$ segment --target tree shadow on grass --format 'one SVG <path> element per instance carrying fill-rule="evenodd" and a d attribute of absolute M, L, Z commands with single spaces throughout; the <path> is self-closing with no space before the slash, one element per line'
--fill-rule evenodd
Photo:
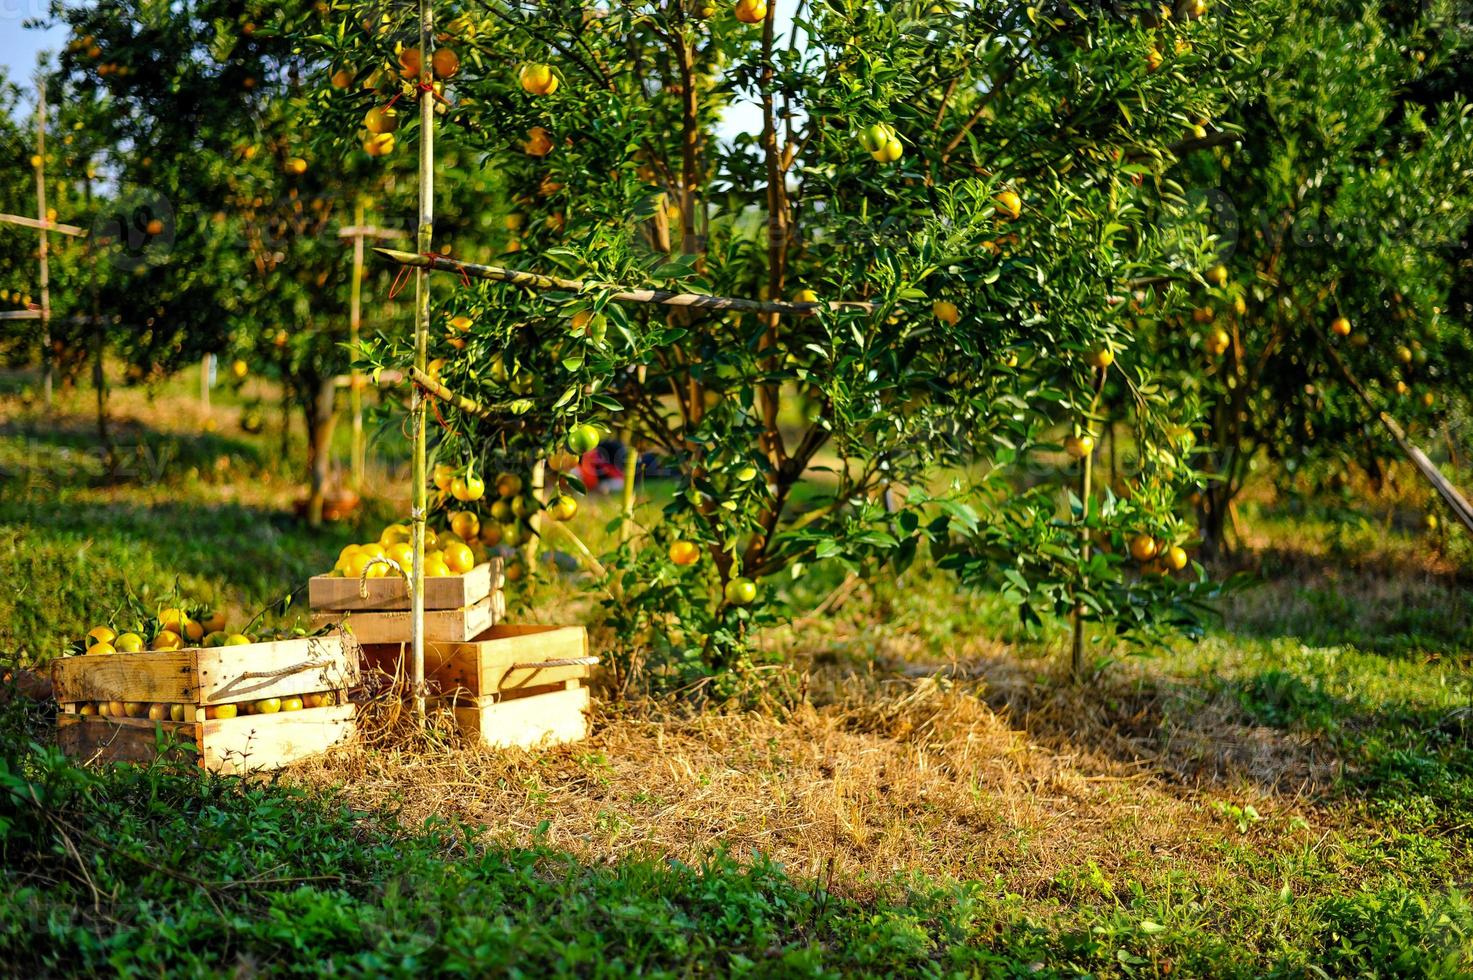
<path fill-rule="evenodd" d="M 1473 818 L 1473 711 L 1384 703 L 1329 693 L 1312 677 L 1273 667 L 1236 676 L 1166 677 L 1136 665 L 1117 665 L 1084 685 L 1075 685 L 1056 672 L 1041 677 L 1036 666 L 1005 655 L 977 657 L 946 666 L 909 663 L 890 666 L 912 677 L 945 674 L 966 687 L 1032 741 L 1062 755 L 1096 759 L 1101 769 L 1143 772 L 1195 791 L 1230 791 L 1245 784 L 1280 799 L 1324 803 L 1365 801 L 1393 813 L 1401 801 L 1415 796 L 1429 825 L 1449 829 Z"/>
<path fill-rule="evenodd" d="M 24 500 L 0 500 L 0 555 L 16 588 L 0 598 L 0 650 L 38 660 L 54 655 L 71 639 L 125 604 L 128 594 L 166 597 L 178 590 L 198 601 L 235 603 L 247 615 L 305 586 L 309 577 L 330 567 L 339 551 L 359 534 L 354 524 L 335 524 L 311 531 L 291 515 L 248 504 L 163 501 L 150 503 L 54 501 L 37 496 Z M 307 614 L 305 602 L 292 603 L 286 618 Z"/>
<path fill-rule="evenodd" d="M 133 419 L 116 420 L 111 430 L 114 453 L 109 467 L 95 426 L 76 416 L 48 419 L 34 416 L 0 423 L 0 436 L 10 447 L 0 459 L 0 471 L 8 480 L 39 481 L 47 485 L 77 485 L 79 474 L 93 485 L 142 484 L 159 483 L 180 472 L 210 473 L 220 469 L 222 460 L 258 470 L 272 460 L 259 444 L 242 438 L 209 432 L 187 433 L 167 432 Z"/>
<path fill-rule="evenodd" d="M 1279 545 L 1264 549 L 1219 572 L 1249 570 L 1260 582 L 1230 597 L 1224 607 L 1225 624 L 1233 633 L 1258 638 L 1290 638 L 1314 646 L 1353 646 L 1362 650 L 1395 656 L 1436 654 L 1466 662 L 1473 658 L 1473 604 L 1469 604 L 1467 574 L 1409 554 L 1379 554 L 1348 559 L 1342 555 L 1313 553 L 1310 549 Z"/>

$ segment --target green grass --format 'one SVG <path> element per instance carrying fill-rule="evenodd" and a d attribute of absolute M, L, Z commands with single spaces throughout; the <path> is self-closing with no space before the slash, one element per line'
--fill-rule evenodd
<path fill-rule="evenodd" d="M 1413 524 L 1306 511 L 1253 511 L 1251 525 L 1276 543 L 1258 555 L 1265 582 L 1234 598 L 1206 641 L 1144 652 L 1097 645 L 1101 671 L 1084 698 L 1057 675 L 1061 634 L 1028 635 L 999 595 L 967 595 L 925 562 L 772 642 L 807 668 L 907 683 L 897 668 L 958 664 L 957 690 L 974 692 L 1029 743 L 1059 757 L 1144 766 L 1150 793 L 1123 782 L 1116 798 L 1122 811 L 1148 800 L 1169 809 L 1138 816 L 1179 827 L 1165 852 L 1149 853 L 1125 831 L 1103 844 L 1128 856 L 1109 869 L 1072 843 L 1088 839 L 1086 820 L 1061 807 L 1055 825 L 1014 830 L 983 821 L 968 829 L 979 841 L 1015 832 L 1021 855 L 1058 868 L 1038 885 L 1010 865 L 929 865 L 920 841 L 913 864 L 883 875 L 823 877 L 762 852 L 711 850 L 682 862 L 646 853 L 553 846 L 547 833 L 408 821 L 395 809 L 360 804 L 351 787 L 306 790 L 286 780 L 206 777 L 164 766 L 81 770 L 54 753 L 50 710 L 14 699 L 0 705 L 0 962 L 6 975 L 264 975 L 789 976 L 1473 976 L 1473 859 L 1466 842 L 1473 823 L 1473 634 L 1464 579 L 1417 565 L 1427 545 Z M 93 456 L 85 416 L 18 415 L 0 427 L 0 557 L 15 588 L 0 589 L 0 649 L 21 664 L 46 659 L 133 592 L 157 597 L 176 589 L 245 617 L 299 586 L 360 532 L 349 526 L 310 532 L 288 514 L 296 491 L 274 435 L 194 434 L 166 396 L 155 406 L 129 402 L 131 474 L 111 481 Z M 1048 797 L 1099 766 L 1064 762 L 1020 792 Z M 842 577 L 824 569 L 788 589 L 797 609 L 824 596 Z M 895 803 L 889 826 L 904 834 L 939 804 L 922 798 Z M 663 770 L 653 764 L 631 793 L 660 794 Z M 1238 759 L 1222 746 L 1236 738 L 1263 753 Z M 727 760 L 742 769 L 776 765 L 761 754 Z M 1307 789 L 1289 782 L 1301 765 L 1319 766 Z M 363 519 L 376 528 L 392 511 L 380 502 Z M 1198 776 L 1196 763 L 1224 766 L 1224 775 Z M 302 610 L 272 612 L 276 624 Z"/>
<path fill-rule="evenodd" d="M 986 882 L 962 883 L 899 875 L 863 903 L 796 879 L 760 855 L 713 854 L 698 866 L 642 858 L 592 866 L 537 842 L 521 847 L 485 846 L 474 828 L 436 824 L 406 829 L 386 813 L 358 812 L 333 793 L 307 793 L 272 782 L 208 777 L 164 766 L 82 771 L 24 736 L 38 734 L 46 719 L 25 716 L 14 703 L 0 717 L 6 748 L 0 759 L 0 846 L 6 886 L 0 900 L 0 961 L 18 975 L 209 976 L 242 971 L 278 975 L 392 976 L 513 974 L 530 976 L 841 975 L 1132 975 L 1299 976 L 1311 965 L 1331 975 L 1464 976 L 1473 911 L 1459 894 L 1425 895 L 1391 881 L 1307 903 L 1286 892 L 1266 897 L 1260 906 L 1280 947 L 1265 957 L 1239 945 L 1217 902 L 1183 877 L 1169 893 L 1155 895 L 1103 881 L 1097 871 L 1061 882 L 1054 902 L 1027 901 Z"/>

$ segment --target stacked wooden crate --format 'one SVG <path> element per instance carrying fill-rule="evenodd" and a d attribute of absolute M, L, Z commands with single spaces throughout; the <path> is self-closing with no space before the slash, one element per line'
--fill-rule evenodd
<path fill-rule="evenodd" d="M 407 582 L 397 574 L 385 577 L 360 579 L 318 575 L 309 580 L 309 602 L 314 626 L 341 625 L 364 644 L 396 643 L 410 640 L 411 606 Z M 493 558 L 460 575 L 424 579 L 425 639 L 441 641 L 469 641 L 505 617 L 501 559 Z"/>
<path fill-rule="evenodd" d="M 320 752 L 350 737 L 355 729 L 355 706 L 348 702 L 347 691 L 361 682 L 357 646 L 338 635 L 323 636 L 219 647 L 66 657 L 53 664 L 54 695 L 59 703 L 58 742 L 71 757 L 106 762 L 148 762 L 167 752 L 193 758 L 199 766 L 227 774 L 276 768 Z M 271 713 L 248 713 L 262 704 L 271 705 Z M 281 710 L 283 703 L 294 706 L 300 700 L 301 710 Z"/>
<path fill-rule="evenodd" d="M 531 747 L 577 741 L 586 736 L 590 695 L 585 684 L 598 660 L 589 654 L 587 634 L 583 626 L 495 625 L 468 642 L 427 641 L 425 645 L 425 675 L 429 695 L 450 706 L 461 732 L 492 747 Z M 363 645 L 367 666 L 398 678 L 406 675 L 407 643 Z"/>

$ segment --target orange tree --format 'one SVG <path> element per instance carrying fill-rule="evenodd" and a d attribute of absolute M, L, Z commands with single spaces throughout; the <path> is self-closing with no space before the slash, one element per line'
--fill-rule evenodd
<path fill-rule="evenodd" d="M 482 206 L 503 218 L 496 241 L 505 265 L 578 279 L 583 287 L 524 291 L 502 285 L 440 279 L 434 338 L 440 381 L 482 410 L 441 406 L 437 459 L 459 472 L 485 473 L 582 448 L 596 431 L 622 432 L 673 461 L 680 474 L 662 519 L 600 558 L 619 636 L 681 677 L 740 664 L 752 626 L 775 621 L 797 580 L 817 564 L 903 567 L 927 540 L 967 582 L 1000 584 L 1030 622 L 1074 611 L 1132 634 L 1185 619 L 1201 577 L 1146 574 L 1187 563 L 1173 510 L 1179 485 L 1191 479 L 1190 433 L 1173 420 L 1175 396 L 1147 378 L 1132 358 L 1134 316 L 1170 307 L 1203 264 L 1209 238 L 1166 170 L 1199 118 L 1215 116 L 1233 93 L 1257 19 L 1251 2 L 1215 17 L 1202 2 L 1087 10 L 1072 4 L 826 3 L 697 3 L 436 4 L 440 110 L 438 141 L 505 175 L 507 194 Z M 304 16 L 294 30 L 333 64 L 318 80 L 319 139 L 356 150 L 380 125 L 373 112 L 412 104 L 421 56 L 413 10 L 356 2 Z M 1103 494 L 1080 495 L 1083 462 L 1105 406 L 1136 427 L 1131 470 Z M 604 284 L 809 303 L 800 309 L 719 309 L 618 302 Z M 386 367 L 408 362 L 406 343 L 384 342 L 370 359 Z M 413 146 L 417 120 L 401 114 L 395 139 Z"/>
<path fill-rule="evenodd" d="M 36 212 L 33 158 L 35 151 L 35 137 L 24 126 L 24 110 L 20 90 L 0 70 L 0 173 L 6 175 L 0 181 L 0 211 L 29 216 Z M 28 298 L 34 301 L 38 297 L 35 232 L 14 226 L 0 226 L 0 310 L 20 310 Z M 4 338 L 6 358 L 20 362 L 35 360 L 34 343 L 37 336 L 36 323 L 29 321 L 0 322 L 0 337 Z"/>
<path fill-rule="evenodd" d="M 1367 4 L 1308 0 L 1276 7 L 1256 60 L 1265 78 L 1222 118 L 1244 134 L 1240 146 L 1198 151 L 1187 159 L 1180 178 L 1210 195 L 1222 257 L 1196 295 L 1196 310 L 1151 336 L 1169 360 L 1183 366 L 1174 383 L 1200 398 L 1206 410 L 1200 520 L 1203 538 L 1213 548 L 1222 547 L 1230 506 L 1261 460 L 1288 477 L 1316 464 L 1337 474 L 1357 461 L 1379 478 L 1382 460 L 1395 452 L 1389 437 L 1348 384 L 1325 346 L 1330 344 L 1367 389 L 1378 410 L 1387 411 L 1415 433 L 1436 425 L 1450 407 L 1465 397 L 1460 382 L 1471 357 L 1466 316 L 1448 316 L 1457 247 L 1465 244 L 1473 212 L 1473 134 L 1464 87 L 1448 82 L 1467 75 L 1467 3 Z"/>
<path fill-rule="evenodd" d="M 407 203 L 392 170 L 363 155 L 324 164 L 309 148 L 299 104 L 319 66 L 269 25 L 289 7 L 250 0 L 218 0 L 164 7 L 135 0 L 100 0 L 56 7 L 52 14 L 71 28 L 61 65 L 73 106 L 90 108 L 74 127 L 90 146 L 109 190 L 95 220 L 104 275 L 99 306 L 117 321 L 112 347 L 130 362 L 133 379 L 162 375 L 212 352 L 247 361 L 251 369 L 281 382 L 287 403 L 300 413 L 307 435 L 308 515 L 316 520 L 329 479 L 329 456 L 340 411 L 338 380 L 347 370 L 349 245 L 335 233 L 353 221 L 356 203 L 366 199 L 378 224 L 407 226 Z M 373 296 L 387 290 L 390 275 L 380 273 L 368 285 L 370 323 L 374 321 Z"/>

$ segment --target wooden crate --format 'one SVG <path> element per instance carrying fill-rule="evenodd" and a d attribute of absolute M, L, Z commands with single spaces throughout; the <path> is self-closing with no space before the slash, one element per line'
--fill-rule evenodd
<path fill-rule="evenodd" d="M 144 761 L 156 757 L 162 733 L 194 746 L 199 764 L 224 772 L 274 768 L 318 752 L 353 734 L 354 707 L 346 702 L 345 691 L 362 681 L 357 649 L 340 634 L 236 646 L 67 657 L 52 665 L 53 694 L 59 703 L 58 741 L 69 756 L 104 761 Z M 178 721 L 83 714 L 83 706 L 102 702 L 180 706 L 185 717 Z M 337 704 L 269 715 L 245 715 L 240 705 L 264 699 L 293 697 L 323 692 L 335 693 Z M 232 704 L 242 713 L 236 718 L 211 718 L 210 711 Z"/>
<path fill-rule="evenodd" d="M 581 740 L 587 733 L 587 711 L 591 700 L 583 682 L 592 674 L 592 663 L 558 663 L 590 658 L 585 628 L 502 624 L 486 630 L 471 641 L 458 643 L 430 642 L 425 643 L 425 676 L 430 695 L 448 701 L 460 728 L 493 747 L 530 747 Z M 369 668 L 400 677 L 407 675 L 407 645 L 364 645 L 364 659 Z"/>
<path fill-rule="evenodd" d="M 309 606 L 314 611 L 372 611 L 409 610 L 411 605 L 406 584 L 399 575 L 366 579 L 361 582 L 367 593 L 366 597 L 360 594 L 360 579 L 329 576 L 314 576 L 309 581 Z M 503 586 L 502 560 L 498 557 L 479 564 L 464 575 L 427 578 L 424 585 L 425 609 L 430 610 L 452 610 L 473 606 Z"/>
<path fill-rule="evenodd" d="M 588 734 L 587 714 L 590 703 L 589 690 L 569 681 L 572 686 L 504 700 L 494 696 L 477 699 L 475 703 L 453 707 L 457 725 L 467 736 L 478 736 L 486 746 L 496 748 L 534 748 L 580 741 Z"/>
<path fill-rule="evenodd" d="M 469 641 L 500 621 L 505 613 L 505 596 L 498 590 L 468 607 L 451 609 L 426 609 L 423 615 L 426 641 L 449 642 Z M 338 610 L 313 611 L 312 622 L 315 627 L 339 625 L 364 644 L 408 643 L 411 639 L 412 612 L 406 609 L 374 612 L 349 612 Z"/>
<path fill-rule="evenodd" d="M 64 713 L 58 715 L 58 744 L 68 756 L 87 761 L 112 762 L 149 762 L 160 756 L 160 749 L 188 759 L 191 755 L 201 767 L 229 774 L 276 768 L 320 753 L 351 736 L 355 729 L 355 705 L 347 703 L 298 711 L 220 719 L 175 722 Z"/>

